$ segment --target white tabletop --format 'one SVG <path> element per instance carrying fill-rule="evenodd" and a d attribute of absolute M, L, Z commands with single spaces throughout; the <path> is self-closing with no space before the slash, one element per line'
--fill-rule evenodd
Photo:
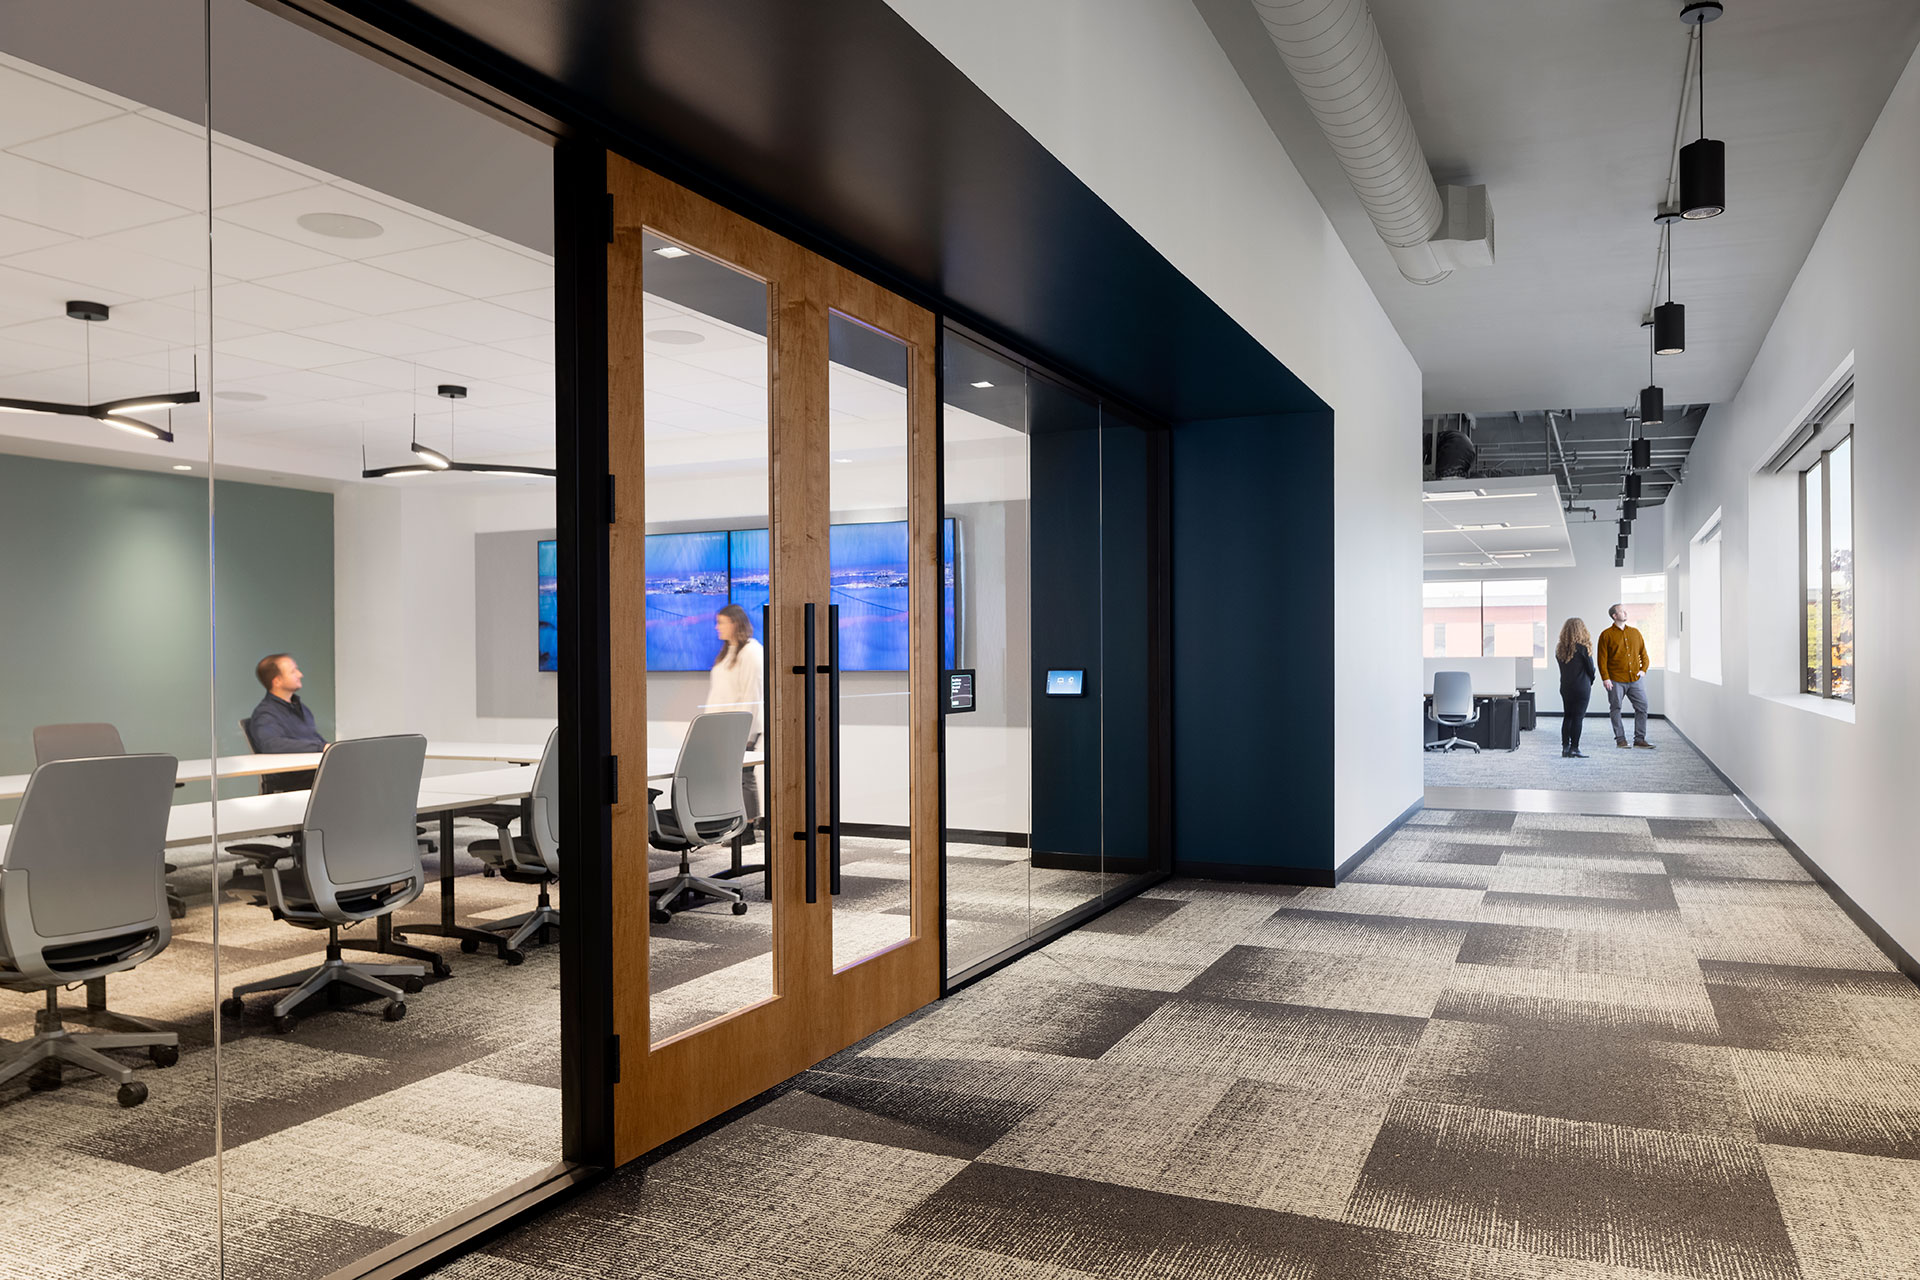
<path fill-rule="evenodd" d="M 429 741 L 426 758 L 443 760 L 496 761 L 525 764 L 538 762 L 544 743 L 466 742 Z M 312 769 L 318 766 L 321 752 L 307 753 L 249 754 L 219 757 L 217 776 L 224 779 Z M 176 780 L 182 783 L 207 781 L 215 776 L 214 761 L 207 759 L 180 761 L 177 767 Z M 17 798 L 24 794 L 30 774 L 0 775 L 0 799 Z"/>

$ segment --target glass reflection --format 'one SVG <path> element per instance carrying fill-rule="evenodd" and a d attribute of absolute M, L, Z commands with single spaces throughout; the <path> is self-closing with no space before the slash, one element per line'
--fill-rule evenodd
<path fill-rule="evenodd" d="M 652 917 L 649 946 L 651 1037 L 656 1043 L 769 998 L 774 993 L 773 906 L 765 885 L 759 751 L 765 734 L 766 632 L 772 561 L 768 524 L 769 299 L 765 283 L 689 247 L 649 233 L 643 239 L 646 502 L 646 621 Z"/>

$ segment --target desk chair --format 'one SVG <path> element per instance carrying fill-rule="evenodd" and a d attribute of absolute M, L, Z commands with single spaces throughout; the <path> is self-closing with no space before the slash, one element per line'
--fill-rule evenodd
<path fill-rule="evenodd" d="M 26 1073 L 34 1090 L 58 1088 L 65 1063 L 117 1080 L 119 1105 L 133 1108 L 147 1099 L 147 1086 L 99 1050 L 145 1048 L 156 1066 L 172 1066 L 178 1059 L 178 1036 L 139 1019 L 92 1009 L 91 1016 L 129 1028 L 121 1031 L 74 1033 L 63 1027 L 57 990 L 133 968 L 163 951 L 170 939 L 162 857 L 178 762 L 172 755 L 121 755 L 59 760 L 35 767 L 0 861 L 0 985 L 15 991 L 44 991 L 46 1006 L 30 1039 L 0 1047 L 0 1084 Z"/>
<path fill-rule="evenodd" d="M 534 773 L 530 801 L 523 818 L 525 834 L 517 838 L 512 835 L 510 817 L 497 823 L 498 840 L 472 841 L 468 850 L 511 882 L 538 884 L 537 904 L 533 911 L 486 926 L 490 931 L 506 934 L 508 939 L 501 956 L 513 964 L 530 938 L 545 941 L 547 928 L 558 928 L 561 916 L 551 905 L 548 888 L 559 877 L 558 782 L 558 729 L 551 731 Z M 462 939 L 462 950 L 471 953 L 478 950 L 478 940 Z"/>
<path fill-rule="evenodd" d="M 125 755 L 123 742 L 114 725 L 107 723 L 77 723 L 35 727 L 33 734 L 36 765 L 62 760 Z M 186 913 L 185 900 L 169 885 L 166 889 L 166 900 L 171 919 L 183 919 Z M 170 874 L 178 869 L 172 864 L 166 863 L 163 870 Z"/>
<path fill-rule="evenodd" d="M 221 1006 L 223 1014 L 240 1016 L 246 994 L 292 989 L 271 1007 L 274 1028 L 283 1033 L 294 1028 L 293 1010 L 314 995 L 343 985 L 385 997 L 384 1017 L 395 1022 L 406 1014 L 402 991 L 417 992 L 424 984 L 425 964 L 363 964 L 343 959 L 340 927 L 389 916 L 421 895 L 425 879 L 415 832 L 415 813 L 427 740 L 416 734 L 334 742 L 325 749 L 309 795 L 306 814 L 290 851 L 262 864 L 268 898 L 275 917 L 297 927 L 328 931 L 326 958 L 320 965 L 288 975 L 242 984 Z M 383 980 L 401 978 L 399 988 Z"/>
<path fill-rule="evenodd" d="M 1470 672 L 1438 671 L 1434 675 L 1434 692 L 1427 716 L 1437 724 L 1455 732 L 1425 746 L 1426 751 L 1449 751 L 1463 747 L 1479 753 L 1480 745 L 1457 735 L 1458 729 L 1479 723 L 1479 712 L 1473 697 Z"/>
<path fill-rule="evenodd" d="M 681 855 L 677 871 L 649 884 L 653 920 L 664 923 L 674 910 L 685 910 L 711 902 L 731 902 L 734 915 L 746 914 L 745 895 L 719 880 L 692 875 L 689 858 L 693 850 L 729 844 L 746 826 L 741 767 L 753 718 L 749 711 L 704 713 L 691 721 L 670 784 L 669 806 L 661 810 L 651 802 L 663 793 L 649 788 L 649 841 L 653 848 Z"/>

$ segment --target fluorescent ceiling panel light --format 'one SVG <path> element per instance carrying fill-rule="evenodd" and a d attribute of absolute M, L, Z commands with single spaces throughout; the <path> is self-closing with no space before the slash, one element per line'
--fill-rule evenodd
<path fill-rule="evenodd" d="M 689 251 L 678 246 L 668 245 L 652 251 L 657 255 L 670 260 L 689 256 Z"/>
<path fill-rule="evenodd" d="M 1507 499 L 1532 498 L 1538 496 L 1535 492 L 1490 492 L 1478 489 L 1469 491 L 1454 491 L 1423 494 L 1423 500 L 1430 502 L 1438 502 L 1483 499 Z"/>
<path fill-rule="evenodd" d="M 995 384 L 989 380 L 971 381 L 970 386 L 980 389 L 992 388 Z"/>
<path fill-rule="evenodd" d="M 172 469 L 178 472 L 185 472 L 193 470 L 190 464 L 174 464 Z"/>

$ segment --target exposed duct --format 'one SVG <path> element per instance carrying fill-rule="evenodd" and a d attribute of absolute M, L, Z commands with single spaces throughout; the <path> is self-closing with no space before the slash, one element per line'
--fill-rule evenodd
<path fill-rule="evenodd" d="M 1442 189 L 1435 185 L 1366 0 L 1253 0 L 1274 43 L 1322 129 L 1361 202 L 1404 277 L 1417 284 L 1437 284 L 1458 267 L 1492 264 L 1493 222 L 1484 187 Z"/>

